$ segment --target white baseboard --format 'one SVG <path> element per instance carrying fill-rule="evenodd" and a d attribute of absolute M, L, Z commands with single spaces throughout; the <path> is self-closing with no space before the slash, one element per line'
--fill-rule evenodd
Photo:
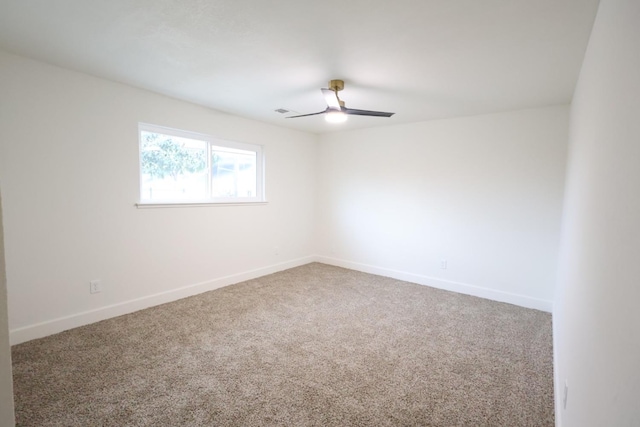
<path fill-rule="evenodd" d="M 87 311 L 82 312 L 19 328 L 14 329 L 10 331 L 10 343 L 13 345 L 61 332 L 73 328 L 137 311 L 154 306 L 170 302 L 233 284 L 314 262 L 317 257 L 309 256 L 244 272 L 226 276 L 139 298 Z"/>
<path fill-rule="evenodd" d="M 226 286 L 310 263 L 314 261 L 419 284 L 521 306 L 549 312 L 552 310 L 552 302 L 544 300 L 463 283 L 456 282 L 405 272 L 339 259 L 323 256 L 308 256 L 199 283 L 107 306 L 62 317 L 39 323 L 10 330 L 10 341 L 12 345 L 43 337 L 81 326 L 177 300 Z"/>
<path fill-rule="evenodd" d="M 535 298 L 523 295 L 515 294 L 493 289 L 421 275 L 364 264 L 351 261 L 322 256 L 316 256 L 316 261 L 323 263 L 350 269 L 383 276 L 427 286 L 497 301 L 548 312 L 552 311 L 552 301 Z"/>

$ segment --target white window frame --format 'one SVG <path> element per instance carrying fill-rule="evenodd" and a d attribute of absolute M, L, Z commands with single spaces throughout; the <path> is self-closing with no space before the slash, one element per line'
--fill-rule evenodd
<path fill-rule="evenodd" d="M 266 204 L 265 193 L 265 181 L 264 166 L 265 160 L 264 149 L 262 145 L 232 141 L 216 138 L 206 134 L 143 123 L 138 124 L 138 158 L 139 180 L 139 200 L 136 206 L 140 208 L 151 207 L 177 207 L 200 206 L 239 205 Z M 209 176 L 208 183 L 208 191 L 211 196 L 211 173 L 212 169 L 211 160 L 212 147 L 221 147 L 256 152 L 256 197 L 211 197 L 203 199 L 183 200 L 162 199 L 150 201 L 142 201 L 143 187 L 142 158 L 142 132 L 149 132 L 203 141 L 207 142 L 207 168 Z"/>

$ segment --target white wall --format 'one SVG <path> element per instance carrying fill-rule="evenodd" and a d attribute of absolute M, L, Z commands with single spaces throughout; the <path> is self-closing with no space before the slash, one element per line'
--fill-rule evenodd
<path fill-rule="evenodd" d="M 3 184 L 6 256 L 9 303 L 9 323 L 14 343 L 82 324 L 309 261 L 306 257 L 314 254 L 316 136 L 227 115 L 152 93 L 0 52 L 0 180 Z M 139 199 L 137 122 L 157 124 L 265 146 L 267 205 L 249 206 L 149 209 L 135 209 L 134 204 Z M 89 295 L 89 280 L 102 279 L 105 290 L 99 294 Z M 203 286 L 172 291 L 203 282 Z"/>
<path fill-rule="evenodd" d="M 613 426 L 640 426 L 640 78 L 640 3 L 636 0 L 601 0 L 571 109 L 570 144 L 557 298 L 554 308 L 554 330 L 556 358 L 556 418 L 563 427 Z M 562 409 L 562 399 L 565 380 L 569 387 L 566 411 Z"/>
<path fill-rule="evenodd" d="M 545 108 L 330 134 L 321 136 L 319 148 L 319 250 L 325 262 L 549 311 L 552 304 L 556 271 L 568 132 L 568 106 Z M 449 262 L 446 270 L 439 268 L 442 258 Z"/>
<path fill-rule="evenodd" d="M 2 202 L 0 197 L 0 426 L 10 427 L 15 425 L 14 415 L 12 377 L 11 354 L 9 336 L 6 283 L 3 227 Z"/>

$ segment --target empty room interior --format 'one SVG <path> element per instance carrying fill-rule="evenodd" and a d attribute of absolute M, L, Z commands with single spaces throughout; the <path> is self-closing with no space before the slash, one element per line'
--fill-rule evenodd
<path fill-rule="evenodd" d="M 640 0 L 293 1 L 0 0 L 0 426 L 267 425 L 316 426 L 640 426 L 640 27 Z"/>

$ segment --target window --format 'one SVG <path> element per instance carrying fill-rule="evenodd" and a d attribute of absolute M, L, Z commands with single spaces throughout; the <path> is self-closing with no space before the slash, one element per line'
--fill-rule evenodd
<path fill-rule="evenodd" d="M 140 204 L 178 204 L 263 202 L 264 198 L 262 146 L 236 142 L 219 140 L 206 135 L 149 125 L 139 124 L 140 159 Z"/>

